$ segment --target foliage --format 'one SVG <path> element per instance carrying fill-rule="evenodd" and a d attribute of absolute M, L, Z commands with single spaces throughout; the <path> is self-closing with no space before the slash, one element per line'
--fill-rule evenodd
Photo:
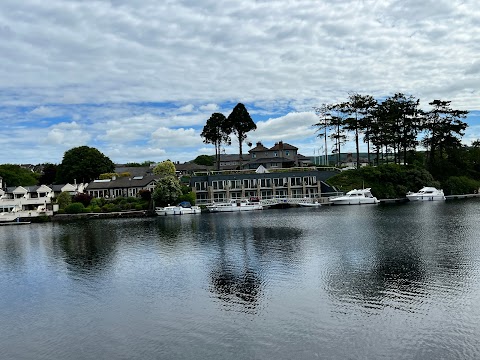
<path fill-rule="evenodd" d="M 75 214 L 82 213 L 84 212 L 85 208 L 83 204 L 78 202 L 74 202 L 65 207 L 64 212 L 70 214 Z"/>
<path fill-rule="evenodd" d="M 226 132 L 233 132 L 237 138 L 239 145 L 239 152 L 240 168 L 242 168 L 242 163 L 243 159 L 242 150 L 243 142 L 246 140 L 248 132 L 256 130 L 257 126 L 251 118 L 246 108 L 242 103 L 238 103 L 234 108 L 230 114 L 227 119 L 227 128 L 230 130 Z"/>
<path fill-rule="evenodd" d="M 162 206 L 175 203 L 182 194 L 181 186 L 178 180 L 173 176 L 166 176 L 159 180 L 155 189 L 152 196 L 155 201 L 156 205 Z"/>
<path fill-rule="evenodd" d="M 171 176 L 175 176 L 176 172 L 176 169 L 174 163 L 169 160 L 165 160 L 157 165 L 153 170 L 154 175 Z"/>
<path fill-rule="evenodd" d="M 404 197 L 408 191 L 416 191 L 425 186 L 433 186 L 439 188 L 441 183 L 434 180 L 431 174 L 425 169 L 413 166 L 403 166 L 396 164 L 389 164 L 376 167 L 370 166 L 361 168 L 357 170 L 351 170 L 345 171 L 327 180 L 327 182 L 340 190 L 345 192 L 357 188 L 372 188 L 372 193 L 378 198 L 400 198 Z"/>
<path fill-rule="evenodd" d="M 152 196 L 152 194 L 149 190 L 145 189 L 143 189 L 139 191 L 139 195 L 142 200 L 146 201 L 150 201 Z"/>
<path fill-rule="evenodd" d="M 4 186 L 10 186 L 14 187 L 21 186 L 31 186 L 37 184 L 37 174 L 28 169 L 22 168 L 21 166 L 12 164 L 4 164 L 0 166 L 0 175 L 3 179 Z"/>
<path fill-rule="evenodd" d="M 69 205 L 72 203 L 72 199 L 71 195 L 67 192 L 61 192 L 56 199 L 57 204 L 59 205 L 59 209 L 63 210 L 64 209 Z"/>
<path fill-rule="evenodd" d="M 193 205 L 194 205 L 196 200 L 196 196 L 194 192 L 189 192 L 185 194 L 182 194 L 177 200 L 178 202 L 185 201 L 189 202 Z"/>
<path fill-rule="evenodd" d="M 61 183 L 88 182 L 98 178 L 100 174 L 105 173 L 113 172 L 115 165 L 111 160 L 97 149 L 86 146 L 82 146 L 73 148 L 65 152 L 62 162 L 58 167 L 56 182 Z"/>
<path fill-rule="evenodd" d="M 83 207 L 88 207 L 90 205 L 92 198 L 93 197 L 85 193 L 77 193 L 73 198 L 73 202 L 78 202 L 83 204 L 85 206 Z"/>
<path fill-rule="evenodd" d="M 213 166 L 215 161 L 215 157 L 210 155 L 198 155 L 192 162 L 198 165 L 211 166 Z"/>
<path fill-rule="evenodd" d="M 207 144 L 211 144 L 215 145 L 215 157 L 217 165 L 217 170 L 221 169 L 220 168 L 220 163 L 221 145 L 224 144 L 230 145 L 231 143 L 230 132 L 231 134 L 231 126 L 224 115 L 220 113 L 213 113 L 206 123 L 202 131 L 201 136 L 204 140 L 202 141 Z"/>
<path fill-rule="evenodd" d="M 126 167 L 149 167 L 150 165 L 155 163 L 154 161 L 150 161 L 148 160 L 141 163 L 134 162 L 128 163 L 125 164 Z"/>
<path fill-rule="evenodd" d="M 99 175 L 99 179 L 102 180 L 113 179 L 115 176 L 115 178 L 124 177 L 130 177 L 131 175 L 131 173 L 129 172 L 117 173 L 111 172 L 113 173 L 104 173 Z"/>
<path fill-rule="evenodd" d="M 480 181 L 477 181 L 465 176 L 453 176 L 448 178 L 448 179 L 444 184 L 444 190 L 445 194 L 468 194 L 477 193 L 480 187 Z"/>
<path fill-rule="evenodd" d="M 43 165 L 43 170 L 38 180 L 38 185 L 43 185 L 41 184 L 47 185 L 55 183 L 56 175 L 58 166 L 54 164 L 48 163 L 44 164 Z"/>

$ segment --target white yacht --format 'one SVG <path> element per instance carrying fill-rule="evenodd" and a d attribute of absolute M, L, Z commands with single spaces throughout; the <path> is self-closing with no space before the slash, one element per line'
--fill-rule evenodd
<path fill-rule="evenodd" d="M 188 202 L 184 201 L 175 206 L 157 207 L 155 209 L 156 214 L 159 215 L 163 216 L 168 215 L 174 215 L 195 214 L 200 214 L 202 209 L 198 206 L 193 206 Z"/>
<path fill-rule="evenodd" d="M 443 190 L 440 189 L 440 190 L 433 187 L 424 187 L 417 192 L 410 192 L 406 194 L 406 197 L 411 201 L 431 201 L 444 200 L 446 199 Z"/>
<path fill-rule="evenodd" d="M 246 199 L 232 199 L 226 202 L 220 203 L 215 203 L 215 202 L 211 204 L 206 206 L 207 210 L 211 212 L 232 212 L 243 211 L 262 210 L 263 206 L 257 202 L 252 202 Z"/>
<path fill-rule="evenodd" d="M 366 189 L 355 189 L 348 192 L 344 195 L 336 197 L 329 199 L 329 203 L 336 205 L 350 205 L 373 204 L 378 204 L 378 199 L 372 195 L 370 187 Z"/>

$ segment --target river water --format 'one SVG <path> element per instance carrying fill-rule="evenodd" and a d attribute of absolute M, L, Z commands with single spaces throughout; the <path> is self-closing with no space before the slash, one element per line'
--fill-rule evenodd
<path fill-rule="evenodd" d="M 269 210 L 242 214 L 224 213 L 149 218 L 78 221 L 66 224 L 52 223 L 0 227 L 0 359 L 387 359 L 480 359 L 480 200 L 469 199 L 443 202 Z"/>

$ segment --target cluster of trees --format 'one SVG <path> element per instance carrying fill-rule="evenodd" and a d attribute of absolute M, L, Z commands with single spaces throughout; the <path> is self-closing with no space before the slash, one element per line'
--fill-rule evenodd
<path fill-rule="evenodd" d="M 220 168 L 220 163 L 221 145 L 231 145 L 231 134 L 234 134 L 238 141 L 239 145 L 239 151 L 240 166 L 241 168 L 243 159 L 242 148 L 242 144 L 246 141 L 248 132 L 256 130 L 256 125 L 250 116 L 246 108 L 242 103 L 238 103 L 234 108 L 228 117 L 226 117 L 221 113 L 213 113 L 206 123 L 201 134 L 201 136 L 206 144 L 213 144 L 215 147 L 215 157 L 218 171 Z"/>
<path fill-rule="evenodd" d="M 420 108 L 420 100 L 414 97 L 398 93 L 381 101 L 375 100 L 372 96 L 355 93 L 350 95 L 345 102 L 334 104 L 325 104 L 314 108 L 319 118 L 319 122 L 313 125 L 317 128 L 318 135 L 326 141 L 328 135 L 334 142 L 334 148 L 332 152 L 337 154 L 339 159 L 342 145 L 346 142 L 348 134 L 353 134 L 356 146 L 356 157 L 357 167 L 360 167 L 359 150 L 359 139 L 362 134 L 367 147 L 368 158 L 369 164 L 371 149 L 376 153 L 377 166 L 384 154 L 392 154 L 394 163 L 409 163 L 409 155 L 414 158 L 414 152 L 420 144 L 425 148 L 427 153 L 426 164 L 431 171 L 436 168 L 442 160 L 455 158 L 456 152 L 462 148 L 461 139 L 467 126 L 463 120 L 469 112 L 450 108 L 451 101 L 435 100 L 429 103 L 431 110 L 425 111 Z"/>

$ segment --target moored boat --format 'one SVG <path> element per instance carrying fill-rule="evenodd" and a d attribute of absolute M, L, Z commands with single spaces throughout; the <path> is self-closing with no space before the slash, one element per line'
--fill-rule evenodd
<path fill-rule="evenodd" d="M 155 209 L 156 214 L 161 216 L 170 215 L 174 215 L 195 214 L 200 214 L 202 209 L 198 206 L 193 206 L 188 202 L 184 201 L 175 206 L 157 207 Z"/>
<path fill-rule="evenodd" d="M 335 197 L 329 199 L 329 202 L 333 205 L 351 205 L 374 204 L 378 204 L 379 202 L 377 198 L 373 196 L 371 192 L 371 188 L 364 189 L 355 189 L 348 192 L 344 195 Z"/>
<path fill-rule="evenodd" d="M 417 192 L 410 192 L 406 194 L 407 199 L 410 201 L 439 201 L 444 200 L 446 199 L 443 190 L 434 188 L 436 187 L 424 187 Z"/>
<path fill-rule="evenodd" d="M 245 211 L 262 210 L 263 206 L 259 203 L 250 201 L 246 199 L 231 199 L 230 201 L 219 203 L 215 203 L 215 202 L 211 204 L 206 206 L 207 210 L 211 212 L 232 212 Z"/>
<path fill-rule="evenodd" d="M 313 202 L 299 202 L 298 205 L 302 207 L 319 207 L 322 205 L 316 200 Z"/>

